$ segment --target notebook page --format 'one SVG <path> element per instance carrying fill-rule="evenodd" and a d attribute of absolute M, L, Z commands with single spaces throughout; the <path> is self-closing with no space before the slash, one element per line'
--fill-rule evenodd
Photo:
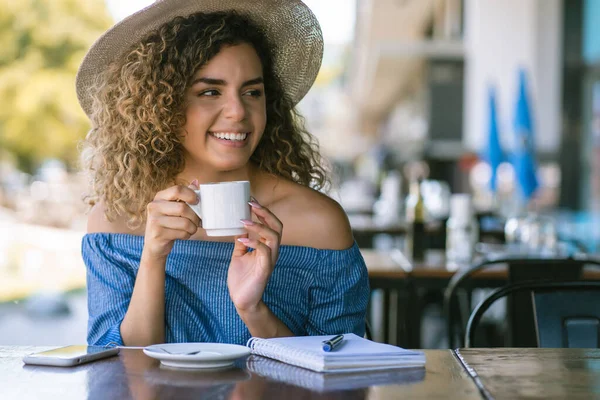
<path fill-rule="evenodd" d="M 331 352 L 324 352 L 322 349 L 322 342 L 332 337 L 331 335 L 323 336 L 306 336 L 264 339 L 269 342 L 284 345 L 290 352 L 297 353 L 310 354 L 315 357 L 322 358 L 327 363 L 342 359 L 351 359 L 355 361 L 366 359 L 371 359 L 381 361 L 381 357 L 392 357 L 398 359 L 406 357 L 408 361 L 424 360 L 424 353 L 404 349 L 396 346 L 374 342 L 363 338 L 353 334 L 345 334 L 343 343 L 335 350 Z"/>

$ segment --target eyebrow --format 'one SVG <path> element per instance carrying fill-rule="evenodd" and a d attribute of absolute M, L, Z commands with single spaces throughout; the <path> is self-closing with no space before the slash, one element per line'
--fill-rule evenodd
<path fill-rule="evenodd" d="M 224 80 L 205 77 L 201 77 L 196 79 L 192 82 L 192 87 L 198 83 L 204 83 L 210 85 L 224 86 L 228 83 Z M 247 81 L 242 84 L 242 88 L 243 87 L 260 84 L 264 84 L 264 80 L 261 76 Z"/>

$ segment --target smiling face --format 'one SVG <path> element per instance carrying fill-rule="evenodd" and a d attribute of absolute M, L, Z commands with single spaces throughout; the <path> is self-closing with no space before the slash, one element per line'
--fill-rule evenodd
<path fill-rule="evenodd" d="M 192 80 L 192 84 L 185 94 L 186 108 L 185 112 L 186 122 L 183 128 L 183 144 L 186 166 L 200 168 L 217 172 L 233 171 L 245 167 L 260 141 L 266 125 L 266 107 L 262 64 L 254 48 L 249 43 L 225 47 L 205 65 L 197 71 Z"/>

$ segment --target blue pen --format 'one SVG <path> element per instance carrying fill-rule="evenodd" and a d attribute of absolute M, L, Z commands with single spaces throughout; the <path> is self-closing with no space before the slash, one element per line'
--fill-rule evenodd
<path fill-rule="evenodd" d="M 323 346 L 322 347 L 323 351 L 328 352 L 335 350 L 343 341 L 344 335 L 340 334 L 322 342 Z"/>

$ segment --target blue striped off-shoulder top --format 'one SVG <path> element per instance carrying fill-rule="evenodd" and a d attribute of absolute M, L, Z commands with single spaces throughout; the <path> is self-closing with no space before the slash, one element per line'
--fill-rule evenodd
<path fill-rule="evenodd" d="M 263 295 L 263 300 L 268 307 L 295 335 L 325 335 L 350 332 L 363 336 L 365 328 L 365 317 L 369 294 L 369 287 L 366 266 L 356 243 L 346 250 L 331 250 L 282 245 L 278 260 Z M 176 242 L 167 260 L 165 290 L 165 338 L 167 342 L 215 342 L 245 344 L 251 336 L 245 324 L 238 315 L 230 298 L 227 286 L 227 272 L 234 243 L 187 240 Z M 122 345 L 120 325 L 126 313 L 132 294 L 145 238 L 129 234 L 93 233 L 83 236 L 82 254 L 87 270 L 88 308 L 88 345 L 105 345 L 112 342 Z"/>

